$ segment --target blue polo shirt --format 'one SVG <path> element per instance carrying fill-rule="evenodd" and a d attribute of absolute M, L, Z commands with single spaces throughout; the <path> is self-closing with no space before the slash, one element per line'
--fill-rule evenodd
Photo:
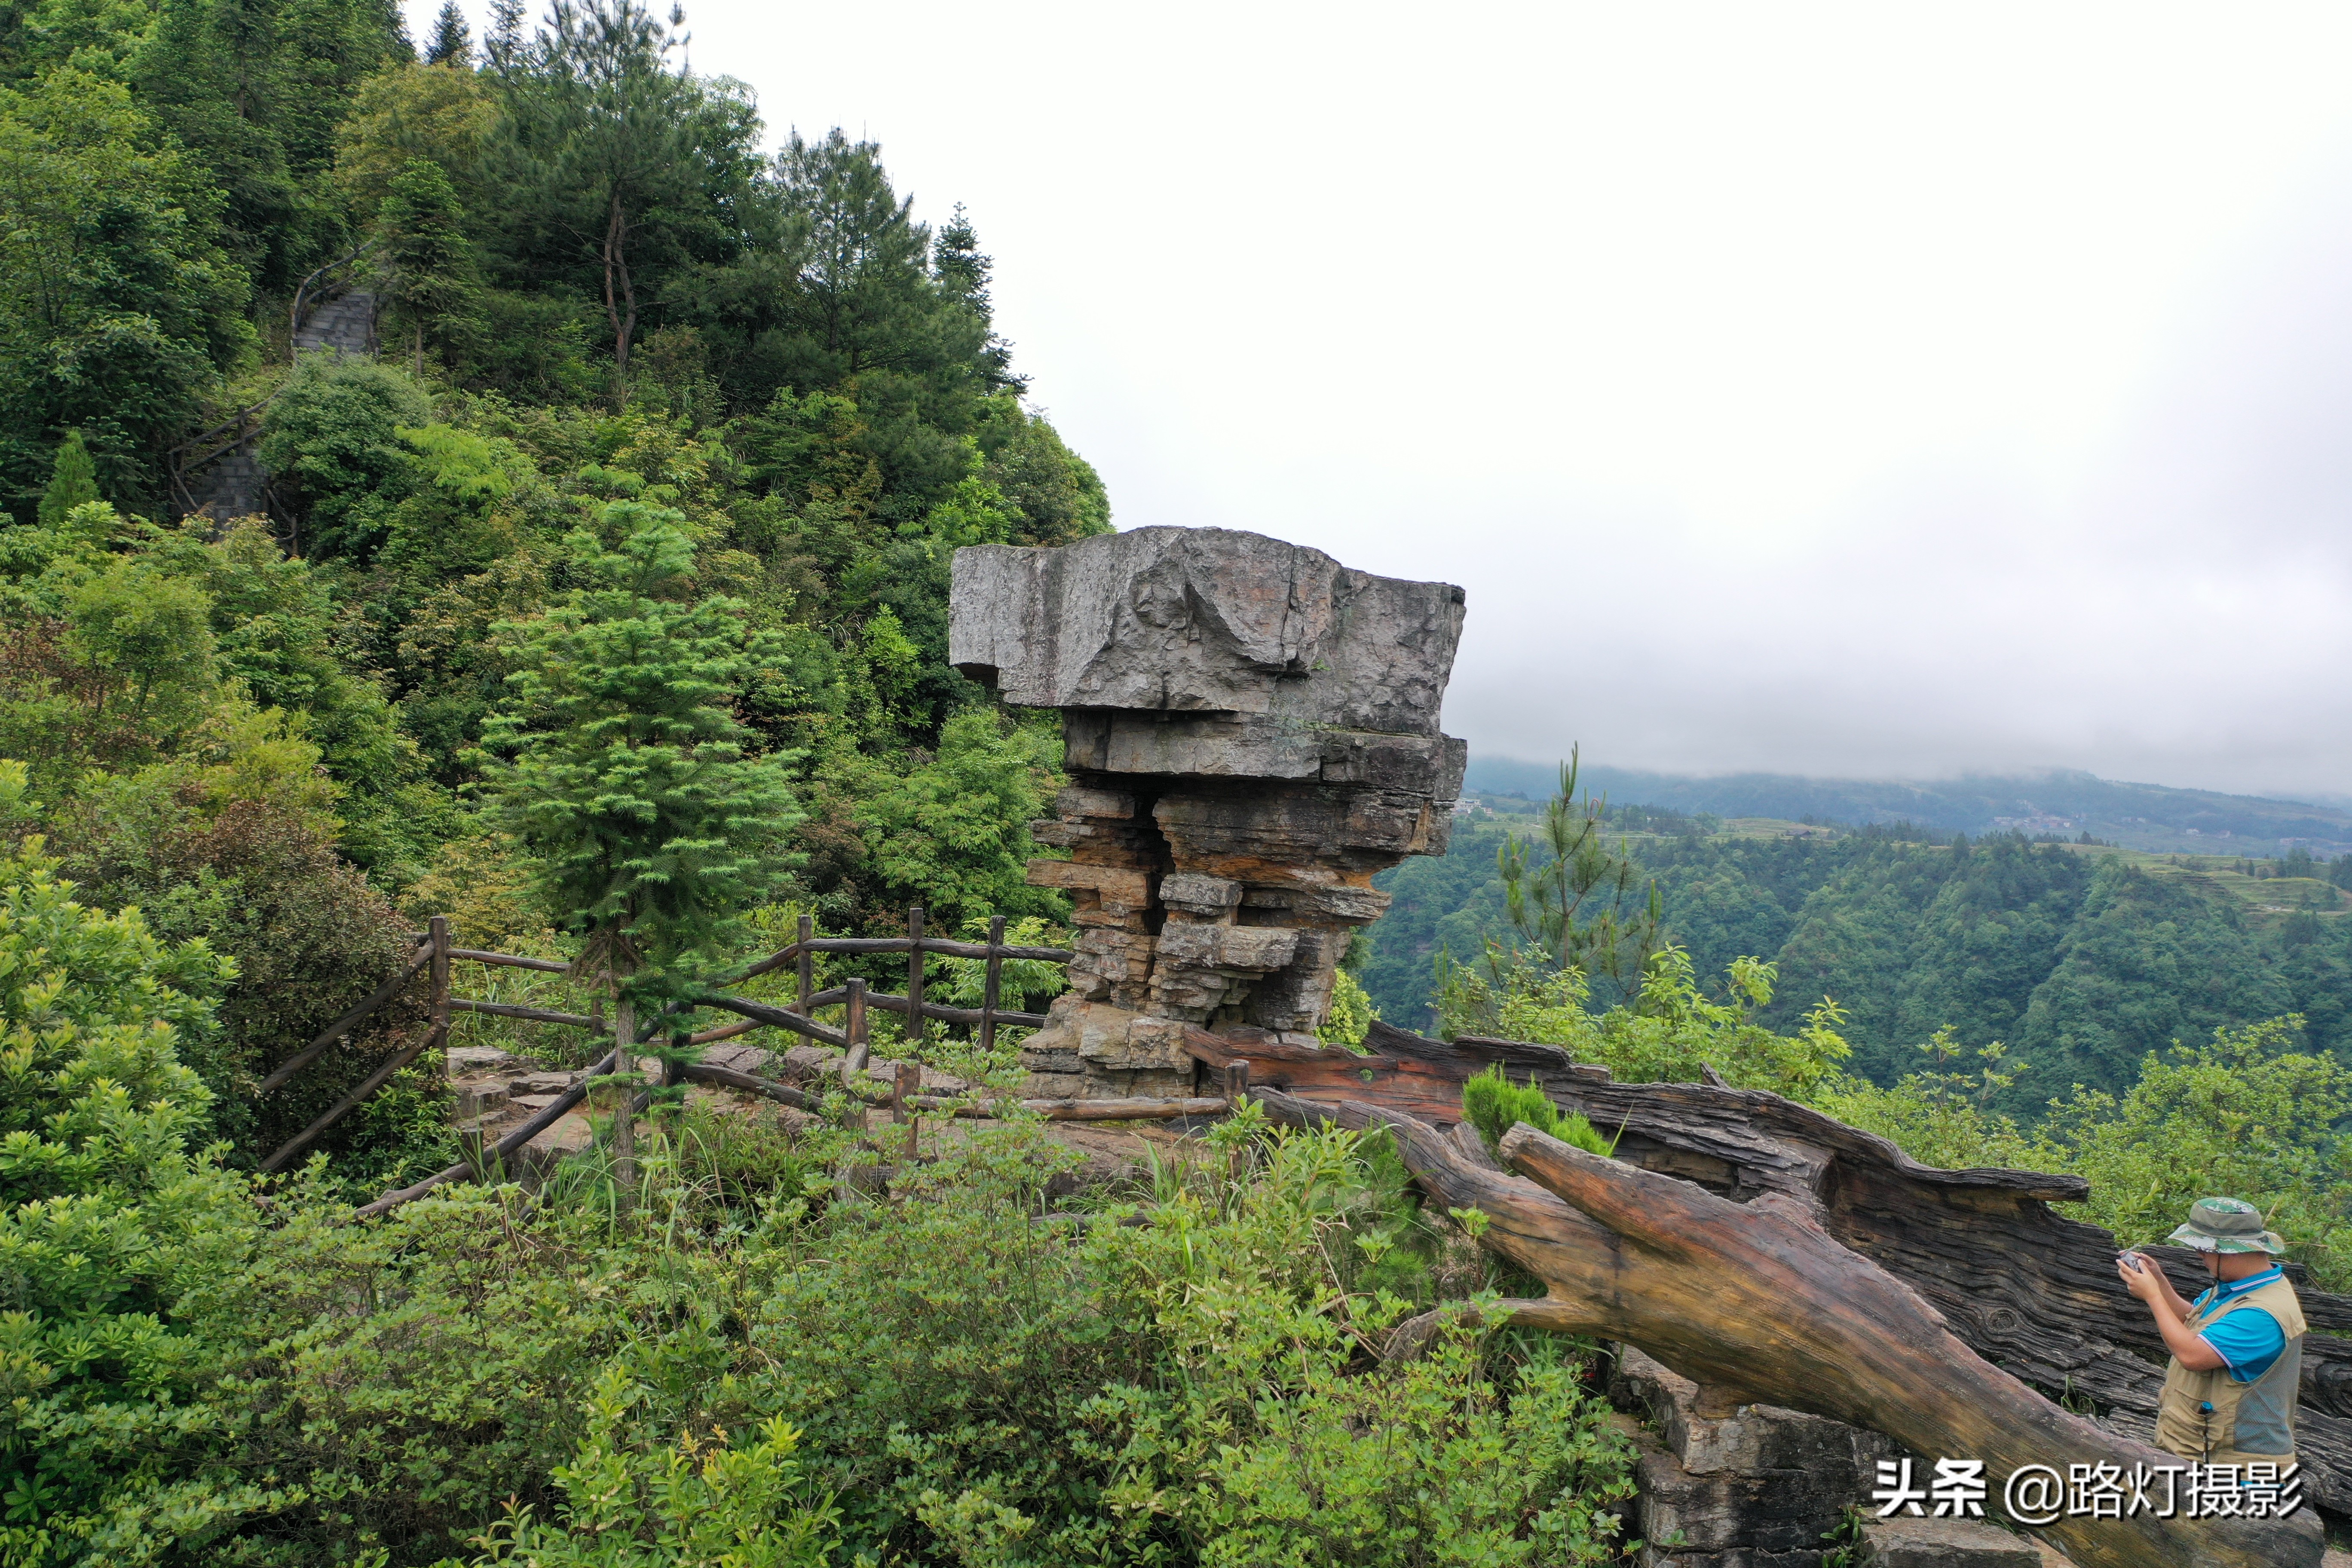
<path fill-rule="evenodd" d="M 2199 1336 L 2222 1357 L 2233 1382 L 2250 1383 L 2267 1372 L 2285 1348 L 2284 1330 L 2273 1315 L 2260 1307 L 2237 1310 L 2198 1330 Z M 2236 1281 L 2224 1282 L 2200 1295 L 2190 1305 L 2200 1310 L 2212 1301 L 2225 1302 L 2284 1278 L 2282 1268 L 2274 1267 Z"/>

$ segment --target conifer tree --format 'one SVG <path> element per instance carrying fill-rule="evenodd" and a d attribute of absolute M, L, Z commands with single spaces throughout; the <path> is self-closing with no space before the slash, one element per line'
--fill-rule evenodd
<path fill-rule="evenodd" d="M 59 527 L 72 508 L 100 500 L 94 463 L 87 448 L 81 429 L 69 429 L 55 454 L 52 478 L 40 497 L 37 521 L 44 527 Z"/>
<path fill-rule="evenodd" d="M 736 933 L 740 914 L 772 890 L 784 871 L 783 838 L 799 817 L 786 772 L 795 754 L 751 754 L 751 732 L 734 717 L 732 696 L 772 653 L 765 638 L 747 632 L 739 602 L 715 595 L 689 605 L 672 596 L 690 580 L 695 554 L 679 513 L 622 500 L 604 507 L 600 529 L 617 547 L 583 530 L 568 537 L 572 578 L 586 584 L 541 621 L 509 628 L 524 636 L 514 706 L 488 725 L 483 756 L 495 816 L 513 835 L 558 926 L 585 940 L 577 972 L 611 977 L 625 1076 L 636 1017 L 668 1005 L 672 1037 L 648 1053 L 666 1064 L 685 1058 L 686 1007 Z M 625 1103 L 615 1145 L 626 1137 Z"/>
<path fill-rule="evenodd" d="M 414 373 L 422 375 L 427 340 L 443 349 L 464 336 L 480 289 L 472 250 L 463 232 L 461 208 L 454 187 L 438 163 L 423 159 L 411 161 L 393 180 L 377 215 L 392 300 L 410 330 Z"/>
<path fill-rule="evenodd" d="M 470 31 L 463 12 L 456 0 L 446 0 L 436 21 L 434 36 L 425 56 L 427 65 L 446 65 L 457 69 L 470 69 L 472 65 L 472 43 Z"/>

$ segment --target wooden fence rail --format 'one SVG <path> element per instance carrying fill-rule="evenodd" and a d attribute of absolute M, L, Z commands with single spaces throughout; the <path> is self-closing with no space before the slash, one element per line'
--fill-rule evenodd
<path fill-rule="evenodd" d="M 741 1021 L 688 1036 L 690 1046 L 732 1038 L 760 1027 L 777 1027 L 843 1051 L 845 1082 L 869 1058 L 868 1008 L 975 1029 L 982 1049 L 992 1049 L 999 1026 L 1038 1027 L 1046 1016 L 1001 1006 L 1003 964 L 1007 959 L 1067 963 L 1072 950 L 1004 943 L 1005 917 L 992 917 L 985 943 L 952 941 L 926 934 L 926 910 L 918 905 L 908 910 L 908 934 L 903 938 L 826 938 L 815 936 L 812 917 L 800 916 L 797 940 L 741 971 L 738 983 L 792 965 L 798 971 L 795 1000 L 784 1006 L 718 993 L 696 997 L 695 1005 L 736 1014 Z M 281 1170 L 412 1061 L 448 1042 L 452 1014 L 463 1012 L 607 1033 L 611 1026 L 600 1013 L 588 1015 L 457 996 L 451 991 L 450 966 L 455 960 L 548 973 L 572 974 L 575 966 L 563 962 L 453 945 L 447 916 L 435 916 L 426 931 L 411 933 L 418 946 L 402 969 L 262 1079 L 254 1091 L 257 1098 L 280 1089 L 428 972 L 428 1017 L 416 1037 L 394 1048 L 359 1085 L 261 1163 L 265 1173 Z M 814 957 L 820 952 L 853 956 L 907 955 L 907 994 L 871 994 L 861 978 L 821 992 L 814 990 Z M 924 998 L 925 958 L 933 955 L 986 961 L 982 1007 L 974 1009 L 929 1002 Z M 846 1013 L 842 1028 L 821 1025 L 813 1016 L 816 1009 L 837 1005 Z"/>

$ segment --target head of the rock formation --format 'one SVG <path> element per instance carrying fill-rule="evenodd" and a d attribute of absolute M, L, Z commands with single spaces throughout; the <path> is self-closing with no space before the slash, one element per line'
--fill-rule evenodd
<path fill-rule="evenodd" d="M 1030 880 L 1070 890 L 1079 928 L 1070 994 L 1024 1052 L 1041 1091 L 1075 1094 L 1189 1093 L 1193 1074 L 1181 1040 L 1187 1026 L 1313 1041 L 1350 933 L 1387 906 L 1370 878 L 1409 855 L 1443 852 L 1465 750 L 1436 727 L 1465 611 L 1460 587 L 1370 576 L 1318 552 L 1248 532 L 1160 527 L 1101 536 L 1056 549 L 977 545 L 955 553 L 950 659 L 1014 704 L 1061 709 L 1072 784 L 1035 835 L 1071 857 L 1031 863 Z"/>

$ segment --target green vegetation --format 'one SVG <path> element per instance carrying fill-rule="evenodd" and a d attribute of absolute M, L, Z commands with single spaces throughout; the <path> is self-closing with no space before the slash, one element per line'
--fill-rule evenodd
<path fill-rule="evenodd" d="M 1033 1124 L 934 1135 L 934 1159 L 877 1206 L 832 1180 L 856 1131 L 688 1110 L 641 1148 L 635 1219 L 606 1199 L 615 1169 L 580 1162 L 535 1203 L 516 1188 L 459 1187 L 356 1227 L 324 1167 L 265 1193 L 194 1143 L 205 1091 L 174 1057 L 175 1034 L 200 1032 L 226 964 L 196 943 L 166 948 L 132 915 L 88 910 L 30 847 L 0 867 L 0 1037 L 9 1052 L 7 1235 L 19 1295 L 7 1318 L 6 1549 L 21 1563 L 1600 1563 L 1611 1560 L 1633 1453 L 1591 1391 L 1591 1367 L 1567 1341 L 1454 1326 L 1429 1356 L 1379 1365 L 1384 1337 L 1412 1311 L 1501 1285 L 1456 1232 L 1424 1222 L 1384 1141 L 1340 1131 L 1271 1136 L 1259 1117 L 1236 1118 L 1124 1204 L 1047 1224 L 1044 1194 L 1075 1159 Z"/>
<path fill-rule="evenodd" d="M 1434 1303 L 1525 1289 L 1457 1227 L 1423 1214 L 1383 1137 L 1274 1133 L 1247 1108 L 1130 1185 L 1056 1207 L 1076 1159 L 1034 1122 L 943 1126 L 875 1200 L 845 1096 L 805 1116 L 674 1103 L 643 1130 L 619 1114 L 541 1190 L 463 1184 L 360 1225 L 351 1205 L 457 1157 L 446 1084 L 429 1058 L 399 1076 L 281 1178 L 255 1168 L 424 1025 L 413 996 L 380 1011 L 268 1097 L 257 1084 L 408 961 L 419 920 L 450 914 L 463 941 L 555 961 L 467 985 L 494 1002 L 653 1022 L 655 1058 L 683 1053 L 690 988 L 793 933 L 887 934 L 919 901 L 940 930 L 1060 946 L 1068 908 L 1023 875 L 1061 759 L 1052 721 L 1005 712 L 945 662 L 950 557 L 971 542 L 1065 543 L 1111 526 L 1102 482 L 1034 408 L 991 320 L 991 263 L 966 216 L 921 224 L 867 142 L 793 133 L 775 153 L 746 89 L 686 68 L 680 34 L 634 0 L 558 0 L 538 29 L 503 0 L 480 40 L 447 5 L 420 61 L 384 0 L 30 0 L 0 19 L 0 1214 L 12 1283 L 0 1314 L 0 1558 L 12 1564 L 927 1563 L 1556 1564 L 1614 1561 L 1632 1453 L 1596 1397 L 1591 1347 L 1454 1315 L 1426 1355 L 1386 1361 L 1391 1332 Z M 1341 974 L 1325 1038 L 1356 1047 L 1379 1016 L 1556 1042 L 1628 1078 L 1719 1079 L 1809 1100 L 1937 1161 L 2042 1163 L 2091 1175 L 2094 1215 L 2140 1239 L 2209 1180 L 2262 1202 L 2327 1280 L 2352 1276 L 2336 1139 L 2352 1100 L 2352 969 L 2336 866 L 2189 863 L 2083 847 L 1771 826 L 1578 800 L 1573 784 L 1517 823 L 1467 822 L 1451 856 L 1391 873 L 1397 905 Z M 253 422 L 270 485 L 259 516 L 178 520 L 212 449 Z M 349 288 L 373 296 L 381 353 L 293 353 L 293 316 Z M 1489 1142 L 1522 1121 L 1603 1153 L 1609 1139 L 1497 1073 L 1468 1096 Z M 602 1050 L 554 1025 L 467 1014 L 452 1037 L 572 1068 Z M 1001 1085 L 1009 1047 L 896 1037 L 876 1037 Z M 1052 964 L 1009 963 L 1004 998 L 1036 1009 L 1065 984 Z M 938 994 L 975 1004 L 982 965 L 938 958 Z M 827 955 L 819 985 L 896 967 Z"/>
<path fill-rule="evenodd" d="M 1405 942 L 1435 948 L 1429 990 L 1440 1030 L 1553 1044 L 1629 1081 L 1721 1081 L 1780 1093 L 1885 1137 L 1928 1165 L 2032 1168 L 2084 1175 L 2093 1193 L 2079 1213 L 2132 1243 L 2159 1239 L 2197 1196 L 2224 1191 L 2258 1204 L 2323 1285 L 2352 1287 L 2351 1041 L 2341 1035 L 2347 936 L 2330 886 L 2238 861 L 2221 867 L 2082 845 L 2032 844 L 2018 836 L 1937 843 L 1906 829 L 1851 832 L 1796 824 L 1711 823 L 1638 806 L 1609 810 L 1606 819 L 1639 828 L 1584 854 L 1612 858 L 1617 885 L 1654 879 L 1666 942 L 1646 958 L 1637 992 L 1599 1007 L 1581 968 L 1554 960 L 1507 885 L 1528 854 L 1509 837 L 1532 812 L 1467 824 L 1448 857 L 1386 872 L 1398 901 L 1372 932 L 1366 973 L 1385 1008 Z M 1493 1075 L 1474 1082 L 1465 1104 L 1491 1146 L 1516 1119 L 1541 1127 L 1559 1114 L 1536 1090 Z M 1699 985 L 1700 963 L 1719 963 L 1718 1000 Z M 2265 902 L 2300 883 L 2297 906 Z M 1598 823 L 1602 808 L 1580 802 L 1576 813 Z M 1432 895 L 1454 906 L 1433 919 Z"/>
<path fill-rule="evenodd" d="M 1101 482 L 1033 410 L 990 321 L 990 263 L 966 217 L 919 224 L 868 142 L 793 135 L 772 158 L 746 91 L 685 68 L 678 37 L 634 0 L 562 0 L 536 32 L 505 4 L 478 44 L 448 6 L 420 64 L 382 0 L 100 5 L 39 0 L 0 16 L 0 1055 L 9 1257 L 0 1552 L 11 1564 L 936 1563 L 1594 1563 L 1613 1560 L 1631 1462 L 1578 1344 L 1454 1325 L 1427 1354 L 1384 1365 L 1386 1336 L 1412 1312 L 1509 1285 L 1452 1225 L 1425 1219 L 1382 1139 L 1273 1133 L 1250 1115 L 1082 1215 L 1048 1212 L 1075 1159 L 1034 1124 L 941 1130 L 881 1205 L 839 1177 L 856 1141 L 845 1098 L 812 1119 L 675 1106 L 567 1163 L 545 1189 L 456 1187 L 358 1226 L 349 1205 L 455 1158 L 447 1091 L 427 1059 L 331 1130 L 302 1171 L 265 1181 L 253 1169 L 423 1024 L 413 1000 L 386 1008 L 268 1097 L 255 1084 L 404 963 L 425 915 L 451 913 L 464 943 L 530 951 L 568 967 L 468 979 L 489 1000 L 651 1020 L 655 1058 L 679 1054 L 686 992 L 814 918 L 829 933 L 887 933 L 920 901 L 938 930 L 1062 945 L 1067 906 L 1023 875 L 1060 761 L 1054 726 L 1004 712 L 945 664 L 949 556 L 971 542 L 1063 543 L 1110 526 Z M 257 410 L 266 516 L 176 522 L 181 442 Z M 290 354 L 289 312 L 348 286 L 373 294 L 381 355 Z M 468 1013 L 452 1039 L 582 1067 L 580 1033 Z M 1039 1008 L 1065 984 L 1055 965 L 1011 962 L 1004 999 Z M 955 1039 L 915 1047 L 955 1069 L 1003 1081 L 998 1057 Z M 976 1004 L 983 965 L 935 959 L 938 994 Z M 1332 1027 L 1360 1041 L 1372 1012 L 1350 978 Z"/>
<path fill-rule="evenodd" d="M 945 664 L 949 557 L 970 542 L 1064 542 L 1109 527 L 1101 481 L 1034 412 L 990 321 L 990 261 L 961 212 L 935 228 L 918 221 L 869 142 L 793 136 L 773 156 L 744 89 L 688 69 L 673 26 L 632 0 L 558 5 L 537 30 L 509 7 L 478 45 L 453 12 L 421 64 L 380 0 L 100 7 L 45 1 L 0 16 L 0 195 L 10 259 L 0 292 L 0 756 L 22 760 L 50 849 L 94 908 L 136 905 L 166 940 L 204 936 L 236 966 L 185 1059 L 211 1089 L 206 1123 L 244 1169 L 342 1095 L 413 1018 L 394 1008 L 259 1103 L 250 1087 L 391 971 L 424 916 L 453 911 L 463 941 L 589 962 L 542 1005 L 583 1011 L 601 973 L 648 1007 L 811 915 L 837 935 L 890 931 L 919 901 L 946 931 L 1002 912 L 1054 943 L 1066 905 L 1022 876 L 1060 759 L 1052 726 L 1010 717 Z M 321 1144 L 352 1190 L 446 1157 L 435 1079 L 421 1068 Z M 176 444 L 257 406 L 268 516 L 176 523 Z M 383 355 L 289 354 L 289 311 L 348 286 L 373 294 Z M 570 1063 L 562 1037 L 468 1019 L 458 1031 Z"/>
<path fill-rule="evenodd" d="M 2352 1061 L 2352 927 L 2340 889 L 2314 877 L 2255 875 L 2289 865 L 2167 856 L 2001 835 L 1977 840 L 1898 827 L 1855 829 L 1755 820 L 1709 823 L 1643 807 L 1610 808 L 1610 834 L 1641 884 L 1656 888 L 1663 939 L 1682 948 L 1696 975 L 1727 975 L 1742 958 L 1764 959 L 1774 972 L 1769 1003 L 1736 981 L 1723 986 L 1727 1005 L 1742 1001 L 1769 1029 L 1797 1030 L 1823 997 L 1834 997 L 1853 1073 L 1887 1087 L 1910 1069 L 1914 1047 L 1948 1026 L 1969 1049 L 2003 1041 L 2012 1054 L 1997 1106 L 2027 1116 L 2079 1084 L 2117 1094 L 2129 1089 L 2148 1052 L 2294 1012 L 2313 1047 Z M 1490 935 L 1512 949 L 1547 948 L 1540 936 L 1511 923 L 1508 881 L 1496 871 L 1496 852 L 1529 816 L 1496 812 L 1461 821 L 1445 858 L 1409 862 L 1379 879 L 1397 901 L 1372 932 L 1361 976 L 1382 1016 L 1413 1026 L 1444 1007 L 1445 974 L 1481 954 Z M 1455 1028 L 1507 1033 L 1463 1012 Z"/>
<path fill-rule="evenodd" d="M 1526 1085 L 1513 1085 L 1497 1063 L 1469 1080 L 1464 1088 L 1463 1105 L 1466 1117 L 1478 1131 L 1490 1153 L 1497 1152 L 1500 1141 L 1512 1126 L 1524 1122 L 1549 1136 L 1596 1154 L 1610 1155 L 1612 1142 L 1601 1137 L 1580 1113 L 1560 1112 L 1531 1079 Z"/>

